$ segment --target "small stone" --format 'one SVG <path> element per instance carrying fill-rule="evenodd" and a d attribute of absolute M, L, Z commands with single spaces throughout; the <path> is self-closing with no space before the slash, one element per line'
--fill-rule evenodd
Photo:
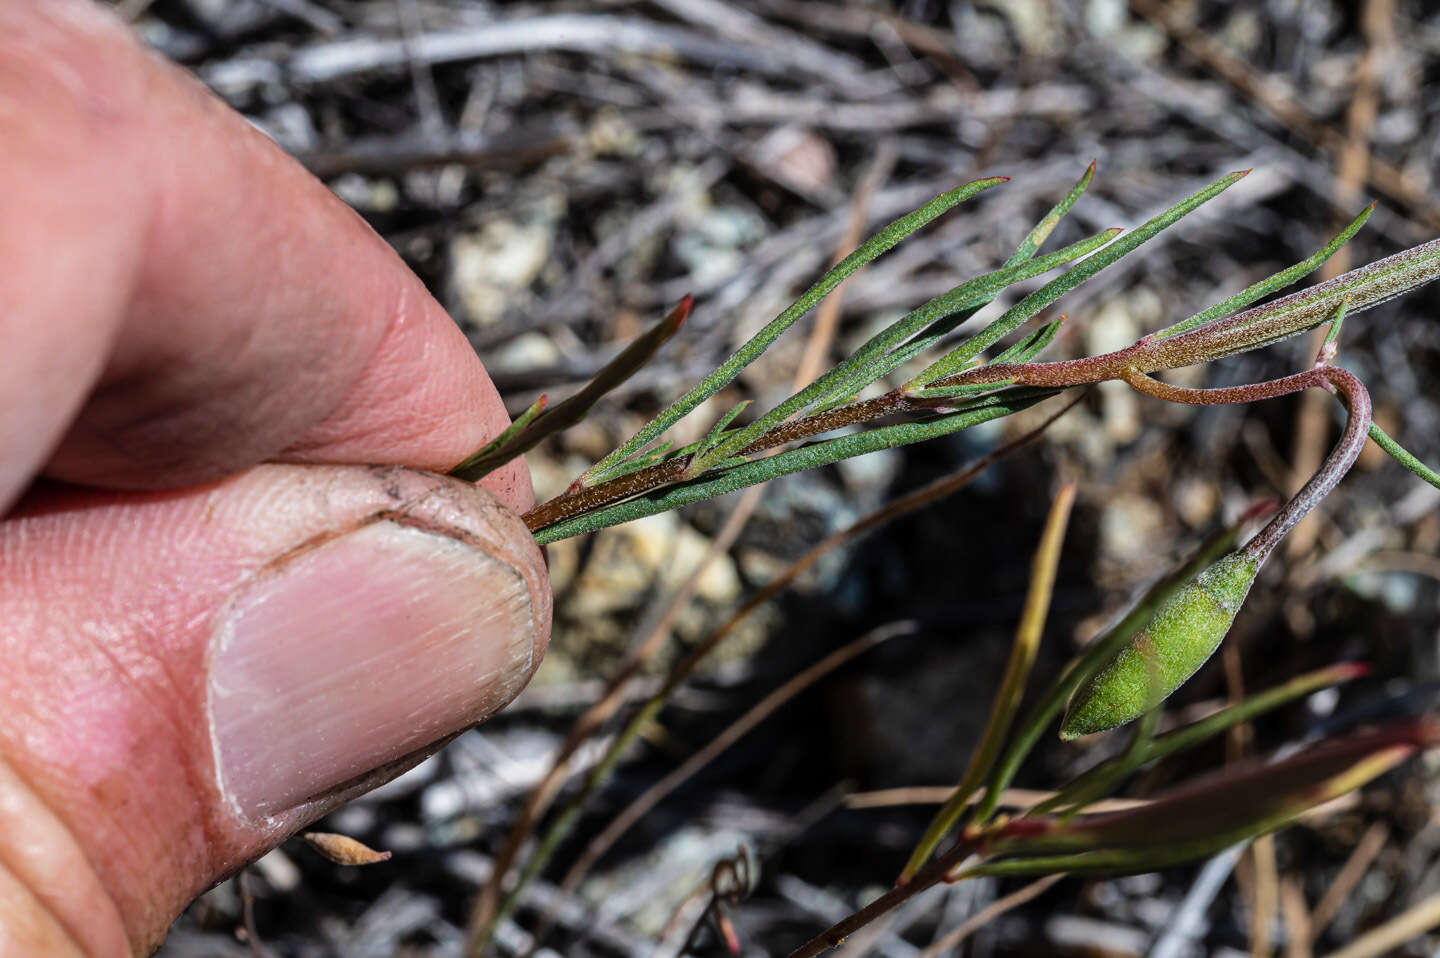
<path fill-rule="evenodd" d="M 1125 25 L 1128 12 L 1127 5 L 1123 0 L 1089 0 L 1084 9 L 1084 23 L 1087 30 L 1094 38 L 1105 38 L 1110 36 Z"/>
<path fill-rule="evenodd" d="M 847 488 L 867 492 L 882 492 L 890 487 L 903 467 L 902 455 L 896 450 L 887 449 L 839 461 L 836 465 L 843 478 Z"/>
<path fill-rule="evenodd" d="M 677 587 L 694 572 L 709 549 L 709 540 L 688 525 L 684 524 L 672 513 L 663 513 L 628 524 L 636 553 L 641 562 L 658 571 L 661 583 L 668 588 Z M 718 603 L 731 601 L 739 594 L 740 582 L 733 561 L 728 555 L 720 555 L 707 565 L 696 584 L 696 593 L 699 598 Z"/>
<path fill-rule="evenodd" d="M 604 108 L 597 112 L 586 132 L 585 143 L 596 156 L 634 157 L 640 153 L 643 142 L 641 135 L 632 124 L 627 121 L 622 113 L 612 108 Z"/>
<path fill-rule="evenodd" d="M 1058 53 L 1063 30 L 1054 6 L 1043 0 L 994 0 L 992 5 L 1003 13 L 1019 41 L 1024 54 L 1033 57 L 1049 57 Z"/>
<path fill-rule="evenodd" d="M 1198 529 L 1208 526 L 1220 503 L 1219 491 L 1212 482 L 1192 477 L 1187 477 L 1176 482 L 1173 488 L 1174 505 L 1182 520 L 1193 529 Z"/>
<path fill-rule="evenodd" d="M 274 849 L 254 862 L 253 867 L 276 892 L 287 893 L 298 887 L 301 880 L 300 870 L 286 854 L 279 849 Z"/>
<path fill-rule="evenodd" d="M 834 176 L 837 164 L 835 149 L 830 142 L 809 129 L 793 126 L 784 126 L 775 130 L 763 138 L 752 150 L 754 160 L 771 178 L 805 196 L 822 196 L 835 191 Z"/>
<path fill-rule="evenodd" d="M 551 259 L 557 219 L 564 209 L 563 198 L 531 203 L 524 219 L 496 218 L 485 220 L 475 229 L 458 234 L 451 243 L 449 285 L 454 296 L 465 312 L 467 318 L 480 325 L 487 325 L 499 319 L 512 295 L 534 283 Z"/>
<path fill-rule="evenodd" d="M 560 351 L 551 338 L 539 332 L 529 332 L 516 337 L 485 355 L 486 368 L 504 370 L 528 370 L 553 365 L 561 359 Z"/>
<path fill-rule="evenodd" d="M 690 271 L 693 285 L 702 288 L 734 273 L 743 265 L 745 258 L 743 250 L 766 235 L 767 226 L 757 211 L 747 207 L 731 206 L 712 206 L 704 209 L 678 232 L 672 242 L 672 252 Z"/>
<path fill-rule="evenodd" d="M 1153 558 L 1159 543 L 1167 542 L 1164 513 L 1152 500 L 1135 494 L 1121 494 L 1110 501 L 1101 514 L 1100 531 L 1102 556 L 1122 564 L 1129 565 Z"/>

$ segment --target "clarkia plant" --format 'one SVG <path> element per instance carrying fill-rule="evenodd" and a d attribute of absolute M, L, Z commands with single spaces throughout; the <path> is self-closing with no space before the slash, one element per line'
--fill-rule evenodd
<path fill-rule="evenodd" d="M 846 278 L 961 202 L 1007 182 L 997 176 L 967 183 L 888 225 L 845 258 L 708 375 L 556 496 L 523 516 L 540 544 L 594 531 L 868 452 L 932 439 L 1014 414 L 1069 390 L 1115 379 L 1156 400 L 1195 405 L 1250 403 L 1314 388 L 1332 392 L 1345 407 L 1346 427 L 1320 469 L 1288 503 L 1261 506 L 1204 544 L 1182 568 L 1153 585 L 1132 611 L 1080 653 L 1015 722 L 1043 625 L 1073 487 L 1061 490 L 1037 552 L 1030 590 L 998 698 L 966 773 L 917 846 L 894 891 L 795 953 L 814 955 L 926 885 L 981 874 L 1108 873 L 1151 869 L 1192 859 L 1284 824 L 1326 797 L 1354 788 L 1439 738 L 1433 722 L 1409 723 L 1334 741 L 1273 764 L 1257 764 L 1199 781 L 1136 812 L 1086 816 L 1085 807 L 1114 791 L 1134 770 L 1310 692 L 1360 675 L 1359 666 L 1341 665 L 1300 678 L 1166 735 L 1157 736 L 1160 703 L 1190 677 L 1221 644 L 1261 568 L 1287 533 L 1344 478 L 1369 437 L 1424 481 L 1440 487 L 1439 476 L 1373 425 L 1369 395 L 1358 377 L 1335 364 L 1343 320 L 1440 276 L 1440 238 L 1267 303 L 1256 304 L 1317 269 L 1365 224 L 1372 205 L 1313 255 L 1197 314 L 1113 352 L 1065 361 L 1040 361 L 1065 319 L 1042 316 L 1057 300 L 1240 181 L 1248 171 L 1228 174 L 1132 230 L 1107 229 L 1046 255 L 1039 249 L 1092 182 L 1094 163 L 998 268 L 961 283 L 896 320 L 804 387 L 763 413 L 742 402 L 716 418 L 698 441 L 675 448 L 664 434 L 723 389 Z M 576 422 L 608 391 L 631 376 L 677 331 L 695 306 L 688 297 L 609 364 L 578 395 L 547 409 L 543 396 L 513 426 L 455 470 L 472 481 Z M 1016 820 L 997 815 L 1003 793 L 1038 740 L 1058 719 L 1061 738 L 1071 739 L 1139 720 L 1129 747 Z M 1329 334 L 1310 368 L 1243 387 L 1200 389 L 1168 384 L 1154 374 L 1255 350 L 1328 323 Z M 1065 268 L 974 332 L 966 324 L 1008 288 Z M 552 832 L 524 874 L 534 875 L 559 839 Z M 618 739 L 627 742 L 664 702 L 661 696 Z M 601 764 L 592 786 L 615 764 L 617 745 Z M 1266 516 L 1260 530 L 1242 543 L 1242 532 Z"/>
<path fill-rule="evenodd" d="M 982 353 L 1014 334 L 1063 296 L 1241 180 L 1249 171 L 1230 173 L 1133 230 L 1109 229 L 1042 256 L 1038 249 L 1090 185 L 1095 164 L 1034 228 L 1004 264 L 929 300 L 875 335 L 838 364 L 773 408 L 741 424 L 748 402 L 720 415 L 701 440 L 677 449 L 663 439 L 664 433 L 725 387 L 846 278 L 964 200 L 1007 182 L 1007 177 L 982 178 L 951 191 L 890 224 L 849 255 L 694 387 L 574 481 L 565 492 L 533 508 L 524 518 L 542 544 L 662 512 L 784 475 L 881 449 L 927 440 L 1018 412 L 1064 390 L 1116 378 L 1157 399 L 1194 404 L 1251 402 L 1314 387 L 1330 388 L 1352 405 L 1352 421 L 1361 423 L 1359 439 L 1348 435 L 1304 497 L 1312 506 L 1347 469 L 1366 432 L 1426 481 L 1440 484 L 1439 478 L 1371 425 L 1363 385 L 1333 364 L 1333 338 L 1313 369 L 1262 384 L 1221 390 L 1183 389 L 1152 378 L 1155 372 L 1208 362 L 1267 345 L 1340 318 L 1369 308 L 1440 276 L 1440 238 L 1266 305 L 1244 308 L 1316 270 L 1364 225 L 1374 206 L 1365 210 L 1328 244 L 1304 261 L 1243 290 L 1211 308 L 1113 353 L 1062 362 L 1035 361 L 1056 336 L 1064 317 L 1043 323 L 985 362 Z M 694 305 L 687 296 L 668 316 L 608 364 L 580 394 L 548 410 L 542 399 L 523 413 L 511 428 L 453 472 L 472 481 L 576 422 L 607 391 L 631 376 L 679 329 Z M 1068 264 L 1069 269 L 1027 295 L 976 333 L 956 337 L 956 331 L 1005 289 Z M 866 400 L 859 395 L 928 356 L 930 361 L 898 386 Z M 821 437 L 885 418 L 904 420 L 835 438 Z"/>

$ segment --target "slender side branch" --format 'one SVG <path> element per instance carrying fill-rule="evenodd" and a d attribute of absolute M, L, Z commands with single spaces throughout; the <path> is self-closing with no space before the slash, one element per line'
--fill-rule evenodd
<path fill-rule="evenodd" d="M 1289 394 L 1309 388 L 1326 388 L 1339 394 L 1349 408 L 1348 420 L 1341 438 L 1320 469 L 1304 486 L 1241 551 L 1257 563 L 1265 560 L 1284 536 L 1322 499 L 1330 493 L 1356 460 L 1367 438 L 1372 412 L 1370 397 L 1361 381 L 1347 370 L 1332 366 L 1319 366 L 1310 370 L 1275 380 L 1246 386 L 1205 389 L 1194 389 L 1167 384 L 1134 370 L 1128 370 L 1123 377 L 1126 383 L 1141 392 L 1167 401 L 1195 405 L 1215 405 L 1250 402 Z"/>
<path fill-rule="evenodd" d="M 605 482 L 567 492 L 535 507 L 522 517 L 532 531 L 543 529 L 562 521 L 685 479 L 691 456 L 682 456 L 649 466 Z M 743 456 L 750 456 L 784 444 L 806 439 L 853 425 L 861 424 L 900 412 L 933 412 L 929 403 L 908 397 L 897 390 L 882 396 L 853 403 L 780 425 L 770 430 L 739 452 Z M 977 408 L 994 400 L 988 399 L 972 405 Z"/>

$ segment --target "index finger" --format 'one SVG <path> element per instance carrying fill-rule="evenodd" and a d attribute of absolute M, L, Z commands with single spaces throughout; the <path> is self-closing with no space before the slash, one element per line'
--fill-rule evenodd
<path fill-rule="evenodd" d="M 20 0 L 0 5 L 0 176 L 5 194 L 0 218 L 0 420 L 0 511 L 40 472 L 64 481 L 116 488 L 157 488 L 208 481 L 263 461 L 394 464 L 444 471 L 509 423 L 497 393 L 463 335 L 402 261 L 362 220 L 277 147 L 183 72 L 142 49 L 119 21 L 87 0 Z M 524 464 L 516 461 L 485 482 L 517 511 L 534 502 Z"/>

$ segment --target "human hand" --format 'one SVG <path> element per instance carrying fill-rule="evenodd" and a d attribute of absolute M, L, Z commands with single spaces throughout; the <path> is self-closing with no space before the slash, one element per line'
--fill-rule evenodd
<path fill-rule="evenodd" d="M 145 52 L 111 16 L 86 0 L 12 0 L 0 4 L 0 500 L 0 735 L 0 955 L 143 954 L 155 948 L 176 915 L 195 895 L 337 805 L 410 767 L 447 737 L 501 708 L 528 681 L 549 639 L 550 594 L 542 556 L 516 514 L 533 503 L 527 471 L 516 461 L 475 488 L 434 474 L 450 468 L 507 424 L 501 401 L 463 336 L 391 249 L 326 189 L 186 75 Z"/>

